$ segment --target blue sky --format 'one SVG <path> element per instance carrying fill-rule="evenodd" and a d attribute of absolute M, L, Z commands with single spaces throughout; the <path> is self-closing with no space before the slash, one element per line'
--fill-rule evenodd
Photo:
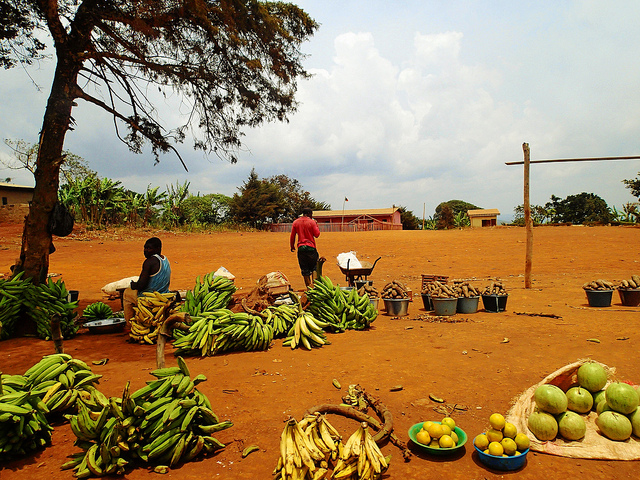
<path fill-rule="evenodd" d="M 143 192 L 149 184 L 163 188 L 170 184 L 189 182 L 191 192 L 234 194 L 254 167 L 260 178 L 282 173 L 297 179 L 315 198 L 341 210 L 345 196 L 349 198 L 346 208 L 383 208 L 402 204 L 419 217 L 432 215 L 439 202 L 458 198 L 485 208 L 499 208 L 502 218 L 511 218 L 514 207 L 522 202 L 523 167 L 505 166 L 505 162 L 522 160 L 522 142 L 529 142 L 533 159 L 640 155 L 640 61 L 639 2 L 627 1 L 396 1 L 302 0 L 297 3 L 321 24 L 317 34 L 302 48 L 309 56 L 305 63 L 313 78 L 300 82 L 298 96 L 301 106 L 286 124 L 269 124 L 246 133 L 245 146 L 234 166 L 213 156 L 208 159 L 185 144 L 179 148 L 191 171 L 185 173 L 176 157 L 166 154 L 155 167 L 150 151 L 135 156 L 116 140 L 110 117 L 82 102 L 74 111 L 77 127 L 67 135 L 66 148 L 85 158 L 100 175 L 121 181 L 127 188 Z M 620 181 L 637 176 L 640 166 L 637 160 L 533 165 L 531 172 L 531 202 L 544 205 L 552 194 L 563 197 L 585 191 L 598 194 L 614 207 L 635 200 Z M 36 142 L 54 64 L 44 62 L 27 72 L 42 89 L 38 91 L 25 71 L 18 68 L 0 73 L 0 136 Z M 13 177 L 15 183 L 34 184 L 28 173 L 0 169 L 0 177 Z M 160 109 L 163 118 L 171 119 L 170 105 Z M 0 155 L 7 159 L 8 149 L 0 144 Z"/>

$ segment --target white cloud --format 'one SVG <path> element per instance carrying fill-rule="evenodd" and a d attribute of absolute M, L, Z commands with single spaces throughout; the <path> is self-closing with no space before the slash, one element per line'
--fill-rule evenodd
<path fill-rule="evenodd" d="M 245 147 L 236 166 L 214 158 L 206 159 L 186 145 L 179 149 L 191 171 L 186 174 L 175 157 L 167 154 L 156 167 L 149 152 L 137 157 L 116 141 L 110 119 L 83 104 L 73 112 L 78 121 L 77 129 L 68 135 L 65 147 L 85 157 L 100 174 L 120 180 L 128 187 L 142 192 L 149 183 L 160 186 L 190 181 L 192 191 L 234 194 L 254 166 L 261 177 L 282 173 L 297 179 L 318 200 L 327 201 L 340 210 L 345 196 L 349 198 L 348 208 L 377 208 L 400 204 L 421 215 L 424 203 L 430 216 L 439 202 L 457 198 L 488 208 L 498 208 L 507 216 L 522 199 L 522 168 L 503 164 L 522 159 L 522 142 L 529 142 L 533 159 L 590 156 L 632 155 L 639 153 L 640 64 L 636 60 L 640 33 L 633 23 L 640 13 L 640 4 L 618 0 L 607 3 L 587 1 L 500 5 L 485 1 L 471 3 L 454 0 L 442 6 L 410 1 L 391 6 L 388 2 L 321 2 L 305 0 L 301 3 L 323 26 L 307 46 L 315 54 L 304 63 L 314 76 L 299 83 L 300 110 L 286 124 L 270 124 L 246 133 Z M 600 195 L 612 206 L 632 199 L 620 180 L 634 177 L 640 168 L 635 161 L 606 163 L 538 165 L 532 167 L 532 203 L 546 203 L 552 193 L 561 197 L 586 191 Z M 23 73 L 16 70 L 2 73 L 0 127 L 3 137 L 36 140 L 47 95 L 35 91 Z M 45 68 L 35 72 L 43 86 L 51 80 Z M 161 116 L 170 119 L 174 112 L 162 107 Z M 364 7 L 368 15 L 355 15 Z"/>

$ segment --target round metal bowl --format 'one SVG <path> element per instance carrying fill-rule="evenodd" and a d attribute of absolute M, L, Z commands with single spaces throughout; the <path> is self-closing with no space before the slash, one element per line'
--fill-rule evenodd
<path fill-rule="evenodd" d="M 96 320 L 85 323 L 84 326 L 88 328 L 90 333 L 102 334 L 103 333 L 114 333 L 123 331 L 126 322 L 124 318 L 110 318 L 108 319 Z"/>

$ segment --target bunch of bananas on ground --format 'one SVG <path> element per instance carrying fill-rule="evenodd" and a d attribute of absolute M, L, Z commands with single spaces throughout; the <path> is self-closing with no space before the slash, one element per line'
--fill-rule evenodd
<path fill-rule="evenodd" d="M 314 347 L 320 347 L 330 343 L 326 338 L 324 329 L 330 325 L 316 319 L 312 313 L 298 308 L 298 315 L 288 333 L 287 338 L 283 341 L 283 346 L 288 346 L 292 349 L 300 347 L 310 350 Z"/>
<path fill-rule="evenodd" d="M 46 356 L 36 364 L 27 370 L 23 376 L 24 380 L 23 390 L 29 390 L 33 393 L 42 397 L 42 400 L 50 413 L 61 413 L 71 410 L 75 410 L 82 403 L 97 410 L 104 401 L 105 396 L 94 387 L 103 375 L 94 374 L 89 366 L 81 360 L 74 358 L 68 354 L 61 353 Z"/>
<path fill-rule="evenodd" d="M 46 340 L 51 339 L 51 317 L 55 314 L 60 316 L 61 333 L 65 339 L 72 338 L 77 333 L 79 326 L 75 324 L 77 302 L 68 302 L 68 292 L 62 279 L 54 282 L 50 277 L 47 282 L 39 285 L 33 285 L 30 279 L 22 280 L 23 272 L 19 272 L 14 278 L 7 280 L 0 280 L 0 322 L 2 326 L 0 333 L 0 339 L 7 339 L 14 333 L 16 322 L 25 317 L 30 317 L 36 324 L 39 337 Z"/>
<path fill-rule="evenodd" d="M 20 386 L 14 384 L 14 378 L 24 378 L 18 374 L 11 376 L 2 376 L 2 382 L 0 386 L 0 464 L 15 457 L 24 455 L 51 443 L 51 433 L 54 429 L 49 424 L 45 415 L 48 411 L 47 407 L 38 396 L 26 391 L 15 390 L 11 385 Z"/>
<path fill-rule="evenodd" d="M 147 382 L 146 386 L 132 393 L 128 382 L 121 398 L 112 397 L 97 415 L 81 406 L 77 415 L 69 415 L 70 426 L 77 438 L 76 444 L 84 451 L 69 456 L 69 461 L 62 465 L 61 469 L 74 469 L 76 478 L 114 474 L 124 474 L 126 466 L 141 462 L 157 466 L 155 471 L 167 473 L 168 468 L 194 459 L 199 455 L 212 452 L 226 446 L 210 435 L 233 426 L 231 421 L 220 421 L 211 408 L 208 398 L 194 387 L 199 383 L 206 380 L 204 374 L 191 378 L 188 367 L 182 358 L 178 356 L 178 366 L 158 369 L 151 373 L 157 379 Z"/>
<path fill-rule="evenodd" d="M 32 287 L 30 280 L 22 280 L 23 272 L 21 272 L 11 279 L 0 279 L 0 324 L 2 327 L 0 330 L 0 340 L 8 338 L 14 333 L 16 322 L 21 318 L 22 303 L 24 299 L 24 292 L 28 289 Z"/>
<path fill-rule="evenodd" d="M 78 305 L 78 301 L 68 302 L 68 297 L 69 293 L 63 281 L 59 280 L 55 282 L 49 277 L 47 282 L 26 290 L 23 304 L 26 309 L 27 313 L 36 323 L 38 335 L 41 339 L 49 340 L 52 336 L 51 327 L 51 317 L 55 314 L 60 316 L 60 327 L 61 333 L 64 339 L 74 338 L 80 326 L 75 323 L 75 319 L 78 315 L 75 311 Z"/>
<path fill-rule="evenodd" d="M 285 427 L 281 435 L 280 446 L 280 454 L 277 465 L 274 471 L 274 480 L 287 480 L 315 478 L 317 473 L 320 475 L 326 474 L 328 470 L 328 466 L 327 459 L 329 455 L 319 448 L 310 436 L 306 435 L 304 429 L 293 417 L 286 422 Z M 337 450 L 335 443 L 332 439 L 333 447 Z M 324 446 L 328 449 L 330 448 L 323 442 Z M 316 478 L 323 478 L 323 475 Z"/>
<path fill-rule="evenodd" d="M 214 273 L 212 272 L 203 276 L 203 278 L 197 277 L 195 286 L 193 291 L 187 291 L 182 311 L 188 312 L 191 317 L 199 317 L 207 312 L 227 307 L 233 294 L 237 289 L 233 281 L 225 277 L 220 276 L 214 277 Z"/>
<path fill-rule="evenodd" d="M 368 431 L 368 423 L 362 422 L 356 431 L 346 442 L 340 453 L 339 459 L 333 470 L 332 478 L 344 480 L 348 479 L 357 480 L 368 480 L 379 479 L 389 466 L 390 459 L 384 456 Z"/>
<path fill-rule="evenodd" d="M 345 292 L 338 285 L 334 286 L 328 277 L 322 276 L 315 280 L 313 288 L 307 291 L 307 297 L 309 301 L 307 308 L 317 319 L 328 324 L 331 330 L 339 332 L 349 329 L 361 330 L 368 328 L 377 317 L 377 309 L 370 301 L 368 294 L 360 295 L 355 288 Z"/>
<path fill-rule="evenodd" d="M 231 351 L 246 351 L 267 350 L 273 339 L 273 329 L 271 325 L 272 314 L 270 310 L 265 310 L 265 319 L 260 315 L 243 312 L 233 312 L 227 309 L 220 309 L 206 313 L 204 316 L 195 318 L 187 333 L 183 333 L 177 330 L 173 333 L 177 337 L 173 345 L 177 350 L 176 355 L 199 354 L 204 357 Z"/>
<path fill-rule="evenodd" d="M 270 306 L 266 309 L 271 312 L 270 323 L 272 327 L 274 338 L 281 338 L 286 337 L 298 316 L 299 308 L 299 304 L 283 304 L 276 306 Z"/>
<path fill-rule="evenodd" d="M 97 320 L 112 318 L 113 316 L 113 312 L 112 308 L 108 305 L 102 302 L 96 302 L 88 305 L 83 311 L 82 316 L 86 322 Z"/>
<path fill-rule="evenodd" d="M 164 322 L 170 315 L 178 311 L 175 300 L 175 293 L 142 292 L 137 301 L 137 306 L 134 306 L 135 315 L 130 322 L 130 338 L 134 341 L 141 343 L 152 344 L 156 342 L 158 333 Z"/>

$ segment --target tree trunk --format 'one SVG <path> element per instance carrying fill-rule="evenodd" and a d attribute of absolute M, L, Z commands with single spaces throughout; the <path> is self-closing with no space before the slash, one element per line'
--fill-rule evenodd
<path fill-rule="evenodd" d="M 52 241 L 52 236 L 48 229 L 49 218 L 57 200 L 60 168 L 63 161 L 62 153 L 65 136 L 71 121 L 71 111 L 74 104 L 74 91 L 80 63 L 59 57 L 52 87 L 45 113 L 40 137 L 33 199 L 24 226 L 20 258 L 13 274 L 24 271 L 24 278 L 31 278 L 35 285 L 47 280 L 49 262 L 49 252 Z"/>

